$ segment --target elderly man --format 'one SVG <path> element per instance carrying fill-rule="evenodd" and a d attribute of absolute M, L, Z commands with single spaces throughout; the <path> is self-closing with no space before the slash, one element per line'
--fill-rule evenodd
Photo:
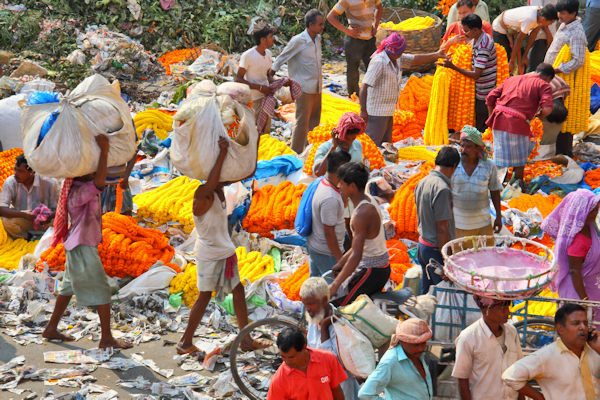
<path fill-rule="evenodd" d="M 344 217 L 344 201 L 338 188 L 339 180 L 337 173 L 339 168 L 344 164 L 350 161 L 350 155 L 342 150 L 328 153 L 326 161 L 327 165 L 327 174 L 318 184 L 312 199 L 312 231 L 306 242 L 310 258 L 310 276 L 322 276 L 331 270 L 342 257 L 343 253 L 343 245 L 346 231 Z"/>
<path fill-rule="evenodd" d="M 308 323 L 307 341 L 309 348 L 329 351 L 338 357 L 337 343 L 334 329 L 332 323 L 332 316 L 335 309 L 329 302 L 329 290 L 327 282 L 322 277 L 311 277 L 302 284 L 299 295 L 305 308 L 305 317 Z M 355 378 L 347 372 L 348 378 L 339 385 L 343 391 L 345 400 L 356 400 L 358 397 L 358 392 L 359 386 Z"/>
<path fill-rule="evenodd" d="M 490 27 L 490 20 L 488 8 L 487 4 L 482 0 L 470 0 L 472 4 L 470 12 L 467 14 L 461 16 L 461 0 L 453 4 L 450 9 L 448 13 L 446 33 L 452 29 L 452 25 L 458 23 L 468 14 L 473 13 L 477 15 Z"/>
<path fill-rule="evenodd" d="M 339 0 L 331 10 L 327 16 L 327 20 L 337 29 L 346 34 L 344 41 L 344 49 L 347 65 L 347 88 L 349 96 L 359 93 L 359 68 L 361 60 L 363 61 L 365 68 L 369 68 L 370 58 L 376 47 L 376 40 L 375 36 L 380 23 L 383 10 L 381 0 Z M 344 26 L 338 19 L 339 15 L 345 13 L 348 20 L 349 27 Z"/>
<path fill-rule="evenodd" d="M 325 20 L 321 12 L 315 9 L 310 9 L 304 17 L 306 28 L 303 32 L 291 38 L 288 44 L 274 62 L 270 75 L 279 70 L 287 62 L 289 77 L 298 82 L 302 90 L 301 96 L 296 99 L 296 107 L 295 116 L 296 122 L 292 136 L 291 148 L 298 154 L 303 152 L 307 142 L 307 133 L 320 124 L 321 108 L 322 76 L 321 53 L 321 37 L 325 24 Z"/>
<path fill-rule="evenodd" d="M 589 330 L 586 309 L 579 305 L 567 303 L 556 311 L 555 318 L 556 331 L 559 337 L 555 342 L 540 349 L 516 362 L 503 373 L 502 378 L 506 384 L 523 395 L 534 400 L 587 400 L 596 399 L 600 394 L 595 391 L 593 377 L 600 378 L 600 342 L 597 332 L 593 332 L 591 340 L 589 336 Z M 529 384 L 530 380 L 535 380 L 541 389 L 541 393 Z"/>
<path fill-rule="evenodd" d="M 488 159 L 481 133 L 474 127 L 467 125 L 461 130 L 461 160 L 451 179 L 451 184 L 453 203 L 453 212 L 456 229 L 456 237 L 475 236 L 483 235 L 489 236 L 499 232 L 502 227 L 500 196 L 501 184 L 498 178 L 496 166 L 492 161 Z M 489 204 L 490 195 L 496 214 L 496 218 L 492 227 L 491 222 Z M 493 239 L 489 244 L 493 246 Z"/>
<path fill-rule="evenodd" d="M 340 384 L 346 380 L 347 376 L 335 355 L 328 351 L 309 348 L 303 333 L 298 327 L 283 329 L 277 337 L 277 343 L 283 362 L 279 367 L 272 379 L 267 396 L 267 400 L 286 400 L 290 399 L 303 400 L 344 400 L 344 394 Z"/>
<path fill-rule="evenodd" d="M 462 331 L 456 340 L 456 359 L 452 376 L 458 379 L 460 396 L 462 400 L 482 400 L 486 399 L 507 400 L 523 400 L 524 396 L 520 395 L 502 382 L 502 372 L 523 356 L 517 332 L 513 325 L 507 323 L 509 314 L 510 301 L 501 301 L 474 295 L 475 301 L 482 313 L 482 318 L 478 320 Z"/>
<path fill-rule="evenodd" d="M 410 66 L 428 63 L 444 56 L 443 51 L 425 54 L 404 54 L 406 42 L 404 37 L 395 32 L 382 41 L 376 52 L 373 56 L 363 80 L 363 84 L 360 93 L 360 115 L 367 123 L 366 134 L 379 146 L 384 142 L 392 142 L 393 117 L 400 93 L 402 78 L 402 68 Z"/>
<path fill-rule="evenodd" d="M 350 162 L 356 162 L 363 163 L 363 157 L 362 144 L 356 139 L 359 134 L 364 133 L 366 128 L 366 124 L 364 120 L 354 112 L 347 112 L 340 117 L 337 127 L 333 128 L 331 134 L 333 138 L 325 142 L 320 145 L 315 154 L 313 169 L 313 174 L 318 177 L 324 175 L 327 169 L 327 156 L 338 148 L 350 154 L 351 158 Z"/>
<path fill-rule="evenodd" d="M 460 156 L 457 150 L 452 147 L 445 146 L 438 153 L 435 159 L 435 168 L 424 178 L 418 183 L 415 189 L 415 201 L 417 210 L 419 238 L 418 243 L 418 260 L 422 268 L 421 293 L 427 294 L 430 286 L 441 282 L 441 277 L 432 271 L 429 264 L 432 259 L 443 266 L 443 258 L 440 250 L 446 243 L 455 238 L 455 231 L 454 218 L 452 210 L 452 192 L 450 188 L 452 175 L 460 162 Z"/>
<path fill-rule="evenodd" d="M 359 398 L 363 400 L 380 399 L 380 393 L 384 391 L 386 399 L 418 400 L 431 400 L 433 395 L 432 379 L 424 361 L 424 354 L 428 341 L 432 336 L 432 332 L 426 322 L 417 318 L 411 318 L 398 324 L 396 329 L 396 333 L 392 336 L 390 348 L 384 355 L 374 371 L 367 379 L 359 391 Z"/>
<path fill-rule="evenodd" d="M 556 6 L 559 20 L 561 23 L 547 52 L 544 62 L 553 65 L 560 51 L 564 45 L 569 45 L 572 59 L 569 62 L 563 63 L 556 68 L 556 73 L 572 74 L 579 70 L 584 64 L 587 50 L 587 40 L 583 26 L 578 16 L 579 4 L 578 0 L 559 0 Z M 562 132 L 557 135 L 556 148 L 557 154 L 562 154 L 572 156 L 572 133 L 568 132 Z M 580 132 L 572 132 L 576 134 Z"/>
<path fill-rule="evenodd" d="M 33 224 L 36 218 L 31 212 L 42 204 L 52 211 L 56 210 L 59 193 L 58 186 L 55 180 L 50 178 L 45 178 L 38 175 L 29 167 L 24 155 L 19 155 L 16 160 L 14 170 L 14 175 L 7 178 L 2 187 L 0 194 L 0 215 L 4 228 L 9 235 L 14 238 L 27 238 L 28 232 L 33 229 Z"/>
<path fill-rule="evenodd" d="M 525 190 L 525 185 L 523 181 L 524 169 L 531 149 L 530 144 L 530 126 L 528 121 L 537 116 L 542 118 L 551 113 L 553 107 L 551 87 L 549 83 L 556 75 L 551 65 L 543 63 L 538 66 L 535 74 L 509 77 L 502 85 L 491 91 L 486 100 L 487 105 L 490 116 L 486 123 L 493 130 L 494 144 L 494 162 L 499 167 L 514 167 L 513 179 L 519 181 L 522 189 Z"/>
<path fill-rule="evenodd" d="M 471 79 L 475 80 L 475 104 L 476 126 L 478 130 L 485 131 L 486 127 L 485 122 L 489 116 L 485 101 L 488 94 L 496 87 L 497 75 L 497 57 L 495 45 L 491 36 L 482 31 L 482 22 L 480 17 L 475 14 L 470 14 L 461 20 L 466 38 L 472 41 L 472 69 L 464 69 L 454 65 L 449 58 L 444 60 L 444 66 L 454 70 Z"/>

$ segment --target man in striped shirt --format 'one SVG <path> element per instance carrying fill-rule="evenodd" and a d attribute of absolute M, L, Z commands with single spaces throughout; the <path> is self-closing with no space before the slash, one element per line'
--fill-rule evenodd
<path fill-rule="evenodd" d="M 486 127 L 485 122 L 489 116 L 485 101 L 488 94 L 496 87 L 497 73 L 497 60 L 495 44 L 490 35 L 482 31 L 482 20 L 477 14 L 470 14 L 461 20 L 464 33 L 468 39 L 473 41 L 473 47 L 472 70 L 468 70 L 455 66 L 449 58 L 444 61 L 444 66 L 452 69 L 466 76 L 475 80 L 475 99 L 476 127 L 481 132 L 485 131 Z"/>
<path fill-rule="evenodd" d="M 327 21 L 332 24 L 335 28 L 346 34 L 344 42 L 344 49 L 347 65 L 347 85 L 348 95 L 359 94 L 359 68 L 361 60 L 368 69 L 371 55 L 376 51 L 376 43 L 375 35 L 380 24 L 383 8 L 381 0 L 339 0 L 327 15 Z M 339 16 L 345 13 L 348 21 L 348 26 L 343 25 L 338 19 Z"/>

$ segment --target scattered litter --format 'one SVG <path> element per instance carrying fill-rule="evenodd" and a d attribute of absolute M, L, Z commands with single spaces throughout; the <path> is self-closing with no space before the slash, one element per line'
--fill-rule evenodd
<path fill-rule="evenodd" d="M 170 379 L 174 372 L 173 369 L 160 369 L 156 363 L 152 360 L 146 359 L 139 353 L 135 353 L 130 357 L 139 363 L 148 367 L 160 375 Z"/>
<path fill-rule="evenodd" d="M 90 363 L 95 364 L 104 362 L 109 360 L 114 353 L 112 348 L 105 349 L 74 350 L 48 352 L 44 352 L 44 361 L 50 363 L 77 364 L 86 364 Z"/>

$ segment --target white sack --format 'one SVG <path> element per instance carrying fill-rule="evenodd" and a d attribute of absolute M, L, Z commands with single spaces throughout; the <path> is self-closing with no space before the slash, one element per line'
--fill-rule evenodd
<path fill-rule="evenodd" d="M 121 99 L 118 81 L 111 85 L 102 75 L 95 75 L 85 79 L 68 95 L 58 103 L 51 103 L 23 106 L 21 122 L 21 131 L 24 152 L 30 166 L 40 175 L 58 178 L 77 177 L 96 172 L 100 151 L 94 139 L 95 135 L 106 134 L 109 138 L 110 148 L 108 156 L 108 167 L 126 164 L 132 157 L 136 150 L 135 134 L 128 105 Z M 37 143 L 44 120 L 56 109 L 60 114 L 38 147 Z"/>
<path fill-rule="evenodd" d="M 375 354 L 369 339 L 344 319 L 340 318 L 334 318 L 333 326 L 335 332 L 339 358 L 344 368 L 353 376 L 366 379 L 375 369 Z"/>
<path fill-rule="evenodd" d="M 164 265 L 160 260 L 147 271 L 130 282 L 118 291 L 118 293 L 113 296 L 112 300 L 115 301 L 123 300 L 135 296 L 144 295 L 169 287 L 171 281 L 177 274 L 173 269 Z"/>

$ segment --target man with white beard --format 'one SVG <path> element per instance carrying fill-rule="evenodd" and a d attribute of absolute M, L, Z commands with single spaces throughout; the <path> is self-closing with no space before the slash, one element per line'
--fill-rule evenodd
<path fill-rule="evenodd" d="M 301 287 L 299 294 L 302 302 L 305 308 L 305 317 L 308 323 L 307 344 L 309 348 L 319 349 L 329 351 L 336 355 L 339 358 L 335 333 L 331 318 L 335 309 L 329 302 L 329 288 L 327 283 L 323 277 L 311 277 L 305 281 Z M 357 400 L 359 387 L 358 383 L 352 375 L 346 371 L 348 378 L 340 384 L 346 400 Z"/>

